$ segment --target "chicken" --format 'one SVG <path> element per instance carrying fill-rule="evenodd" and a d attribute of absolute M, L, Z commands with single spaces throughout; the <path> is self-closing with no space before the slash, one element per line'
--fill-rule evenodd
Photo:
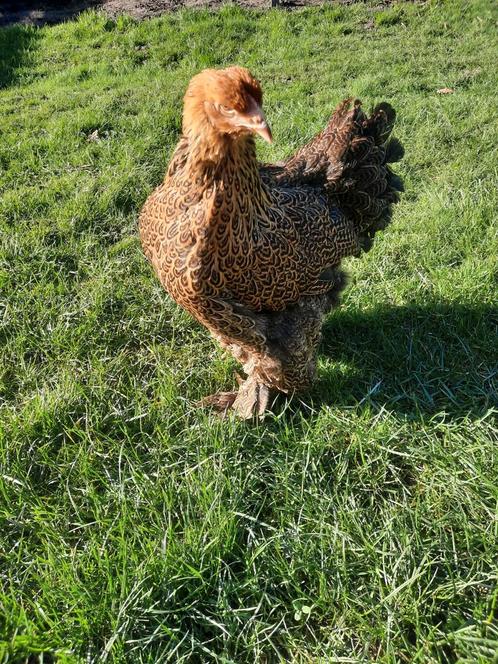
<path fill-rule="evenodd" d="M 258 164 L 255 151 L 255 134 L 270 142 L 273 138 L 263 112 L 261 86 L 246 68 L 232 67 L 222 70 L 206 69 L 191 80 L 184 98 L 183 131 L 162 184 L 148 198 L 140 214 L 139 228 L 143 249 L 169 295 L 210 331 L 214 338 L 240 362 L 247 377 L 240 382 L 238 391 L 217 393 L 201 401 L 224 412 L 231 408 L 243 419 L 265 413 L 273 394 L 299 392 L 309 387 L 315 376 L 317 350 L 324 318 L 337 301 L 346 279 L 340 267 L 342 259 L 368 249 L 376 231 L 386 226 L 402 185 L 387 164 L 402 157 L 400 142 L 389 138 L 395 117 L 393 107 L 383 102 L 367 118 L 359 101 L 345 100 L 337 107 L 327 127 L 287 161 L 274 166 Z"/>

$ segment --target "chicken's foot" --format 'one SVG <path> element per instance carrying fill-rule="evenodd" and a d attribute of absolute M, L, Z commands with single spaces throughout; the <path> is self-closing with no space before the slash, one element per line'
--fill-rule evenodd
<path fill-rule="evenodd" d="M 233 410 L 238 417 L 245 419 L 262 416 L 268 407 L 270 395 L 270 389 L 265 385 L 257 381 L 254 377 L 251 376 L 241 383 L 238 392 L 219 392 L 208 396 L 195 403 L 199 407 L 210 407 L 223 417 L 226 416 L 229 410 Z"/>
<path fill-rule="evenodd" d="M 265 385 L 257 381 L 253 376 L 249 376 L 249 378 L 241 384 L 235 400 L 232 405 L 232 408 L 239 417 L 243 419 L 248 419 L 255 417 L 262 416 L 268 407 L 270 395 L 270 389 Z"/>
<path fill-rule="evenodd" d="M 232 392 L 218 392 L 203 398 L 195 403 L 196 406 L 202 408 L 211 408 L 217 412 L 221 417 L 225 417 L 228 411 L 233 405 L 238 394 L 237 390 Z"/>

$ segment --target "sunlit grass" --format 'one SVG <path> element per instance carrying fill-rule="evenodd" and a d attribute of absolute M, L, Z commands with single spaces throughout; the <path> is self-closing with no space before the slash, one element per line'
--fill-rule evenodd
<path fill-rule="evenodd" d="M 400 4 L 382 11 L 369 4 L 259 13 L 228 7 L 217 13 L 187 11 L 141 23 L 87 13 L 74 22 L 37 30 L 19 26 L 0 31 L 0 341 L 0 654 L 5 661 L 112 662 L 422 662 L 491 662 L 498 654 L 496 562 L 498 558 L 496 388 L 497 358 L 497 126 L 492 101 L 496 94 L 496 13 L 492 2 Z M 137 211 L 163 174 L 181 126 L 181 96 L 190 77 L 201 68 L 235 63 L 247 66 L 261 79 L 275 144 L 259 146 L 262 160 L 280 160 L 321 128 L 338 100 L 353 94 L 369 106 L 385 98 L 398 109 L 397 133 L 407 149 L 399 169 L 407 188 L 391 225 L 365 258 L 348 263 L 351 279 L 340 309 L 327 322 L 320 357 L 320 379 L 304 404 L 293 403 L 258 425 L 216 418 L 192 405 L 211 390 L 233 387 L 233 367 L 199 326 L 167 298 L 142 255 L 136 232 Z"/>

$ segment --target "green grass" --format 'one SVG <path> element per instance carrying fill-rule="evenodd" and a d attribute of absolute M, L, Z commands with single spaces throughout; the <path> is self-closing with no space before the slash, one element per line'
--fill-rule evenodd
<path fill-rule="evenodd" d="M 227 7 L 217 14 L 190 11 L 139 24 L 121 17 L 116 23 L 89 12 L 74 22 L 38 30 L 18 26 L 0 31 L 0 304 L 1 308 L 0 419 L 0 660 L 7 662 L 215 662 L 226 663 L 283 662 L 482 663 L 498 661 L 498 466 L 496 412 L 497 338 L 497 227 L 496 20 L 493 2 L 406 3 L 381 11 L 368 4 L 258 14 Z M 342 306 L 328 320 L 320 355 L 320 379 L 303 406 L 296 402 L 258 424 L 218 419 L 192 406 L 201 395 L 234 385 L 233 367 L 203 330 L 167 298 L 142 256 L 136 232 L 137 211 L 164 171 L 179 132 L 182 94 L 190 77 L 201 68 L 233 63 L 249 66 L 262 81 L 275 144 L 258 146 L 263 160 L 280 160 L 322 128 L 336 102 L 352 93 L 369 106 L 385 98 L 399 110 L 397 133 L 407 149 L 399 168 L 407 188 L 392 225 L 364 259 L 347 263 L 351 278 Z M 454 89 L 453 95 L 436 94 L 443 86 Z"/>

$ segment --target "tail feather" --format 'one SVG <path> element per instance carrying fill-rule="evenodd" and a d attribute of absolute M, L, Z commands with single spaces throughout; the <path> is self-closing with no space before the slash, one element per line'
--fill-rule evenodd
<path fill-rule="evenodd" d="M 287 178 L 296 183 L 303 182 L 321 185 L 326 191 L 333 205 L 339 206 L 354 223 L 357 229 L 360 246 L 366 251 L 371 245 L 376 231 L 386 227 L 390 220 L 393 204 L 399 199 L 399 192 L 404 190 L 401 178 L 393 173 L 389 165 L 402 159 L 404 151 L 399 139 L 389 138 L 395 122 L 396 112 L 388 102 L 379 103 L 368 117 L 365 113 L 359 100 L 346 99 L 339 104 L 326 128 L 286 162 L 284 168 Z"/>

